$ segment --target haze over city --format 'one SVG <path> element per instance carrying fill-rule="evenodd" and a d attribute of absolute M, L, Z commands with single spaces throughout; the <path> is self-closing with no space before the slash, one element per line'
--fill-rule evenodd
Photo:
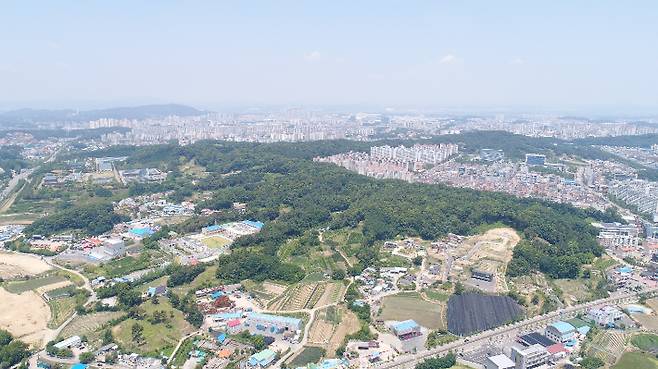
<path fill-rule="evenodd" d="M 31 108 L 93 108 L 154 103 L 183 103 L 211 110 L 230 110 L 239 107 L 284 105 L 337 106 L 389 108 L 554 110 L 596 113 L 647 113 L 658 106 L 658 77 L 655 71 L 658 60 L 656 17 L 658 4 L 652 0 L 627 3 L 612 1 L 552 1 L 538 2 L 516 1 L 417 1 L 402 4 L 394 1 L 271 2 L 228 2 L 200 1 L 190 4 L 175 1 L 151 2 L 27 2 L 7 2 L 0 13 L 0 109 Z"/>

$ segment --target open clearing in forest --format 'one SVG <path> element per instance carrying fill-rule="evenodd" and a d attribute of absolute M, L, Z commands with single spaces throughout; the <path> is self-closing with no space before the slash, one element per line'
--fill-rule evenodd
<path fill-rule="evenodd" d="M 505 282 L 505 275 L 508 264 L 512 258 L 513 249 L 520 240 L 519 234 L 511 228 L 503 227 L 488 230 L 484 234 L 466 237 L 461 241 L 443 249 L 435 250 L 429 250 L 429 256 L 442 262 L 442 264 L 451 266 L 448 274 L 452 280 L 460 280 L 468 284 L 474 284 L 470 271 L 475 270 L 493 273 L 496 281 L 495 285 L 487 286 L 476 286 L 491 292 L 506 292 L 508 289 Z"/>

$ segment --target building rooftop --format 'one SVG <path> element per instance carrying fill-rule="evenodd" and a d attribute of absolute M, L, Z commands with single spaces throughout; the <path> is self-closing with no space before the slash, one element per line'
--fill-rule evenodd
<path fill-rule="evenodd" d="M 265 361 L 272 358 L 272 357 L 276 355 L 277 354 L 273 351 L 269 349 L 264 350 L 252 355 L 250 358 L 259 362 Z"/>
<path fill-rule="evenodd" d="M 545 336 L 541 334 L 536 332 L 532 332 L 532 333 L 527 334 L 520 337 L 521 341 L 525 342 L 526 344 L 530 346 L 530 345 L 539 344 L 545 347 L 555 344 L 556 343 Z"/>
<path fill-rule="evenodd" d="M 297 318 L 288 317 L 284 316 L 273 315 L 253 312 L 248 315 L 249 318 L 265 320 L 267 321 L 281 323 L 296 325 L 301 325 L 301 320 Z"/>
<path fill-rule="evenodd" d="M 509 358 L 505 355 L 504 354 L 501 354 L 493 356 L 487 358 L 492 362 L 499 368 L 506 368 L 515 367 L 515 363 Z"/>
<path fill-rule="evenodd" d="M 552 323 L 550 326 L 554 327 L 556 329 L 561 333 L 569 333 L 574 331 L 575 327 L 568 323 L 563 321 L 559 321 Z"/>
<path fill-rule="evenodd" d="M 417 328 L 419 325 L 413 320 L 407 320 L 395 324 L 391 327 L 395 330 L 398 331 L 403 331 Z"/>

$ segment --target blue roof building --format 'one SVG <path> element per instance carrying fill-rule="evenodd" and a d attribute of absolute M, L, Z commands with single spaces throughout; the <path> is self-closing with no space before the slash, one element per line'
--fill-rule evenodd
<path fill-rule="evenodd" d="M 270 349 L 266 349 L 262 351 L 252 355 L 249 359 L 249 364 L 253 367 L 265 368 L 266 367 L 273 363 L 276 357 L 276 353 Z"/>
<path fill-rule="evenodd" d="M 226 294 L 222 291 L 216 291 L 211 294 L 211 298 L 214 300 L 219 298 L 220 297 L 225 295 Z"/>
<path fill-rule="evenodd" d="M 416 333 L 420 332 L 420 326 L 413 320 L 407 320 L 392 325 L 391 328 L 395 335 L 399 337 L 400 336 L 407 335 L 411 333 Z"/>
<path fill-rule="evenodd" d="M 71 369 L 87 369 L 89 365 L 81 363 L 77 363 L 72 366 Z"/>
<path fill-rule="evenodd" d="M 243 313 L 240 309 L 240 311 L 230 312 L 221 313 L 211 314 L 210 315 L 211 318 L 217 320 L 227 320 L 225 321 L 242 318 Z"/>
<path fill-rule="evenodd" d="M 265 327 L 269 327 L 273 326 L 280 329 L 292 331 L 296 331 L 301 329 L 302 325 L 301 319 L 290 317 L 251 312 L 247 316 L 247 323 L 250 325 L 260 325 Z"/>
<path fill-rule="evenodd" d="M 245 224 L 251 226 L 260 230 L 261 229 L 264 227 L 264 223 L 258 221 L 246 220 L 242 222 Z"/>
<path fill-rule="evenodd" d="M 547 326 L 545 332 L 546 337 L 556 342 L 561 343 L 566 343 L 574 339 L 576 328 L 572 325 L 566 322 L 562 321 L 557 321 Z"/>
<path fill-rule="evenodd" d="M 134 228 L 130 230 L 130 233 L 140 237 L 144 237 L 149 236 L 155 233 L 156 232 L 152 229 L 148 227 L 144 227 L 142 228 Z"/>
<path fill-rule="evenodd" d="M 226 335 L 225 333 L 221 333 L 216 336 L 216 340 L 221 344 L 226 340 Z"/>

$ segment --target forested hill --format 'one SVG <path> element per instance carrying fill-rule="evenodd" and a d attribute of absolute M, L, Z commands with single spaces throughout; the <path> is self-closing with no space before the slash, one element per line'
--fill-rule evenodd
<path fill-rule="evenodd" d="M 358 175 L 333 165 L 312 162 L 312 157 L 354 150 L 367 150 L 372 143 L 344 141 L 259 144 L 250 143 L 204 142 L 182 147 L 175 145 L 111 148 L 95 155 L 129 155 L 126 165 L 154 165 L 172 171 L 166 183 L 150 186 L 138 185 L 129 189 L 132 195 L 153 191 L 174 190 L 179 199 L 196 191 L 212 191 L 213 198 L 200 206 L 221 209 L 228 208 L 233 201 L 247 202 L 249 211 L 246 216 L 267 222 L 262 233 L 240 239 L 234 245 L 235 249 L 245 248 L 268 255 L 276 255 L 278 249 L 288 239 L 302 235 L 309 230 L 327 226 L 336 228 L 364 224 L 364 251 L 358 254 L 362 266 L 377 261 L 372 244 L 399 234 L 434 239 L 449 233 L 470 234 L 480 225 L 501 222 L 522 232 L 526 239 L 532 241 L 515 253 L 511 271 L 517 275 L 539 269 L 556 277 L 574 277 L 580 266 L 603 252 L 595 240 L 596 230 L 588 224 L 588 219 L 614 220 L 616 215 L 577 209 L 570 206 L 529 199 L 519 199 L 508 195 L 452 188 L 441 185 L 414 184 L 393 180 L 378 180 Z M 194 184 L 178 170 L 178 165 L 192 160 L 210 172 L 208 176 Z M 458 138 L 474 146 L 476 136 L 463 134 Z M 498 145 L 495 141 L 486 141 L 485 146 Z M 508 135 L 521 141 L 520 136 Z"/>

